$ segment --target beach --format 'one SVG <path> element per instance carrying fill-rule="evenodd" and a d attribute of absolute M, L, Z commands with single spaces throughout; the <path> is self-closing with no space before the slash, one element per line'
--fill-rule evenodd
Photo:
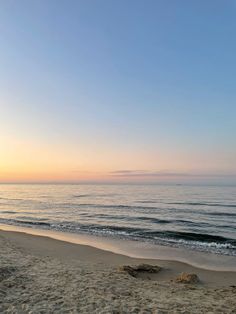
<path fill-rule="evenodd" d="M 0 0 L 1 47 L 0 52 L 0 308 L 0 314 L 215 314 L 236 314 L 236 147 L 235 143 L 236 125 L 235 54 L 236 14 L 236 1 L 152 1 L 137 0 L 130 1 Z"/>
<path fill-rule="evenodd" d="M 134 258 L 104 250 L 88 245 L 71 243 L 44 236 L 33 235 L 22 232 L 0 230 L 0 313 L 7 313 L 236 313 L 236 272 L 228 271 L 214 271 L 195 267 L 185 263 L 173 261 L 142 259 Z M 134 277 L 119 268 L 125 265 L 137 265 L 142 264 L 157 265 L 162 268 L 158 273 L 150 274 L 141 273 Z M 200 282 L 191 284 L 175 283 L 175 278 L 182 272 L 197 274 Z"/>

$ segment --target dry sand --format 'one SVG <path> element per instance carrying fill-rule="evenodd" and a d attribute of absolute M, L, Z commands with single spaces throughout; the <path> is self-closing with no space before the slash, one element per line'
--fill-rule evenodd
<path fill-rule="evenodd" d="M 210 313 L 236 313 L 236 272 L 223 272 L 203 270 L 180 262 L 137 259 L 106 251 L 85 245 L 74 244 L 45 237 L 10 231 L 0 231 L 0 313 Z M 144 263 L 159 265 L 163 268 L 158 274 L 141 274 L 137 279 L 126 273 L 117 271 L 119 265 L 130 265 Z M 183 271 L 197 274 L 201 281 L 199 284 L 188 285 L 170 281 Z"/>

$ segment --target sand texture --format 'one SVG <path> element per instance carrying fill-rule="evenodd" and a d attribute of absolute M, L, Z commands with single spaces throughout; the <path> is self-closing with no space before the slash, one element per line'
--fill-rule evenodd
<path fill-rule="evenodd" d="M 78 245 L 71 246 L 61 241 L 40 237 L 0 231 L 0 313 L 140 313 L 236 313 L 236 287 L 230 282 L 224 282 L 224 287 L 220 286 L 219 281 L 217 286 L 209 285 L 205 282 L 197 284 L 182 284 L 170 280 L 176 275 L 170 271 L 161 276 L 162 270 L 156 274 L 143 275 L 134 277 L 125 272 L 120 271 L 118 266 L 124 264 L 137 264 L 137 260 L 121 256 L 89 247 Z M 225 274 L 221 273 L 218 278 L 225 278 Z M 162 261 L 161 266 L 165 268 L 165 262 Z M 198 273 L 201 279 L 204 274 Z M 236 275 L 231 273 L 231 278 Z"/>

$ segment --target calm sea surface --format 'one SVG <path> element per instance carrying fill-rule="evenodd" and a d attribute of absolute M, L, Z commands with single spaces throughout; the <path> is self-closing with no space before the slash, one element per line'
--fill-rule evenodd
<path fill-rule="evenodd" d="M 190 186 L 178 185 L 174 186 L 148 185 L 143 186 L 139 185 L 0 185 L 0 223 L 36 228 L 57 230 L 76 233 L 82 233 L 143 241 L 169 246 L 186 248 L 201 251 L 205 251 L 222 254 L 236 256 L 236 187 L 196 186 Z"/>

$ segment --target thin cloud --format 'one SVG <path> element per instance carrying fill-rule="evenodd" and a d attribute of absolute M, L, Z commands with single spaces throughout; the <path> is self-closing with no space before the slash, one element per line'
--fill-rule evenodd
<path fill-rule="evenodd" d="M 236 175 L 236 174 L 224 174 L 220 173 L 216 174 L 208 173 L 195 173 L 181 172 L 161 171 L 157 171 L 137 170 L 116 170 L 118 171 L 113 171 L 109 173 L 110 176 L 115 177 L 235 177 Z"/>
<path fill-rule="evenodd" d="M 110 172 L 110 176 L 117 177 L 153 177 L 170 176 L 187 176 L 191 175 L 187 173 L 171 172 L 152 171 L 142 170 L 117 170 L 119 171 L 114 171 Z"/>
<path fill-rule="evenodd" d="M 137 173 L 145 173 L 148 171 L 144 170 L 119 170 L 115 171 L 111 171 L 110 174 L 118 175 L 121 174 L 121 175 L 128 174 L 126 175 Z"/>

